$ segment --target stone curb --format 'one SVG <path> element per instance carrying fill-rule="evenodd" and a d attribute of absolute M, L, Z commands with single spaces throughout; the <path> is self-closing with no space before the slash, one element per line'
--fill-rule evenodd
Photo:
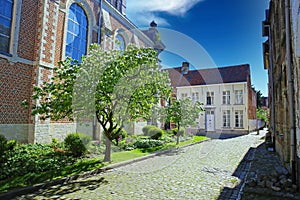
<path fill-rule="evenodd" d="M 25 195 L 26 194 L 33 193 L 41 189 L 50 187 L 55 185 L 68 183 L 71 181 L 76 180 L 80 178 L 83 178 L 102 173 L 109 170 L 117 168 L 137 162 L 141 161 L 168 153 L 178 149 L 184 149 L 184 148 L 212 140 L 208 138 L 208 139 L 197 142 L 173 149 L 160 151 L 159 152 L 144 156 L 130 160 L 117 163 L 113 164 L 94 170 L 82 173 L 83 174 L 78 174 L 68 177 L 66 177 L 54 180 L 44 183 L 37 184 L 32 186 L 29 186 L 24 188 L 13 190 L 12 191 L 0 194 L 0 200 L 5 199 L 5 200 L 12 199 L 17 196 Z"/>

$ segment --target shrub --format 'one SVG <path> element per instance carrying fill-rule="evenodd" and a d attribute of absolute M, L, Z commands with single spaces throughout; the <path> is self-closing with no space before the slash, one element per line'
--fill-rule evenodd
<path fill-rule="evenodd" d="M 91 140 L 92 139 L 88 136 L 80 133 L 72 133 L 68 135 L 67 136 L 64 141 L 65 143 L 66 148 L 70 151 L 71 151 L 74 156 L 79 157 L 85 154 L 87 150 L 86 146 Z"/>
<path fill-rule="evenodd" d="M 183 136 L 185 133 L 185 128 L 180 128 L 179 132 L 179 136 Z M 173 128 L 172 131 L 174 135 L 177 135 L 178 128 Z"/>
<path fill-rule="evenodd" d="M 139 140 L 134 143 L 134 146 L 137 148 L 150 148 L 154 147 L 161 146 L 163 145 L 163 141 L 150 139 L 141 139 L 143 140 Z"/>
<path fill-rule="evenodd" d="M 48 174 L 54 173 L 59 171 L 62 167 L 74 163 L 74 157 L 67 154 L 59 154 L 55 153 L 53 148 L 51 145 L 39 144 L 21 144 L 16 146 L 12 151 L 7 151 L 7 160 L 0 164 L 0 180 L 2 180 L 14 177 L 20 177 L 30 173 L 36 173 L 49 172 Z"/>
<path fill-rule="evenodd" d="M 17 141 L 15 140 L 9 140 L 9 141 L 4 137 L 6 136 L 0 135 L 0 162 L 5 162 L 5 161 L 7 158 L 7 154 L 8 152 L 6 151 L 10 151 L 13 150 L 16 145 L 17 145 Z"/>
<path fill-rule="evenodd" d="M 149 132 L 150 132 L 150 129 L 157 128 L 156 126 L 151 125 L 147 125 L 143 127 L 142 130 L 144 135 L 147 136 L 151 136 Z"/>
<path fill-rule="evenodd" d="M 163 134 L 163 131 L 161 129 L 154 127 L 156 128 L 151 128 L 149 131 L 150 138 L 153 139 L 157 140 L 161 138 Z"/>
<path fill-rule="evenodd" d="M 117 134 L 113 133 L 116 146 L 119 146 L 119 142 L 127 137 L 128 135 L 125 129 L 121 129 L 121 131 Z"/>

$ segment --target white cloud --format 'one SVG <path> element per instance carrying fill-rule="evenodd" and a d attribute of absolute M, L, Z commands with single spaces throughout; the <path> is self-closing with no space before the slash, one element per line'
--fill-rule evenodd
<path fill-rule="evenodd" d="M 154 20 L 160 25 L 164 25 L 162 26 L 168 25 L 168 22 L 164 19 L 160 17 L 159 16 L 159 12 L 165 12 L 175 16 L 184 16 L 186 12 L 194 6 L 201 1 L 205 1 L 203 0 L 127 0 L 126 5 L 127 3 L 127 14 L 129 17 L 131 19 L 136 23 L 140 25 L 148 25 L 150 21 Z"/>

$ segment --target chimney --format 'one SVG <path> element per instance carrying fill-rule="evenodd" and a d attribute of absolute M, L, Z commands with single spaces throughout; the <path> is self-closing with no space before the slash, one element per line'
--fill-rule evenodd
<path fill-rule="evenodd" d="M 183 61 L 181 70 L 183 74 L 188 74 L 189 68 L 189 62 L 184 62 Z"/>

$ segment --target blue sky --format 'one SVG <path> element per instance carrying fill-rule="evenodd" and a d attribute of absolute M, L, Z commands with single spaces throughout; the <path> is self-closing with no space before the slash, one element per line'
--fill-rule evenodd
<path fill-rule="evenodd" d="M 203 59 L 208 55 L 217 67 L 245 64 L 250 64 L 252 83 L 256 90 L 260 90 L 267 97 L 267 71 L 263 68 L 262 49 L 262 44 L 266 39 L 261 36 L 261 23 L 265 18 L 265 11 L 268 7 L 270 0 L 173 0 L 127 0 L 127 17 L 139 27 L 149 27 L 149 23 L 153 20 L 158 24 L 158 28 L 164 28 L 178 32 L 178 34 L 183 34 L 185 38 L 189 37 L 189 39 L 199 44 L 200 48 L 194 48 L 193 46 L 180 44 L 180 39 L 173 38 L 173 44 L 179 44 L 175 47 L 188 49 L 187 51 L 196 56 L 201 54 L 198 62 L 193 64 L 198 68 L 205 68 L 214 67 Z M 159 56 L 162 61 L 162 65 L 166 67 L 177 67 L 181 65 L 182 61 L 189 60 L 186 56 L 171 53 L 167 50 Z M 162 35 L 162 40 L 168 40 L 170 35 L 175 35 L 168 31 L 168 36 Z M 202 49 L 202 52 L 197 51 Z"/>

